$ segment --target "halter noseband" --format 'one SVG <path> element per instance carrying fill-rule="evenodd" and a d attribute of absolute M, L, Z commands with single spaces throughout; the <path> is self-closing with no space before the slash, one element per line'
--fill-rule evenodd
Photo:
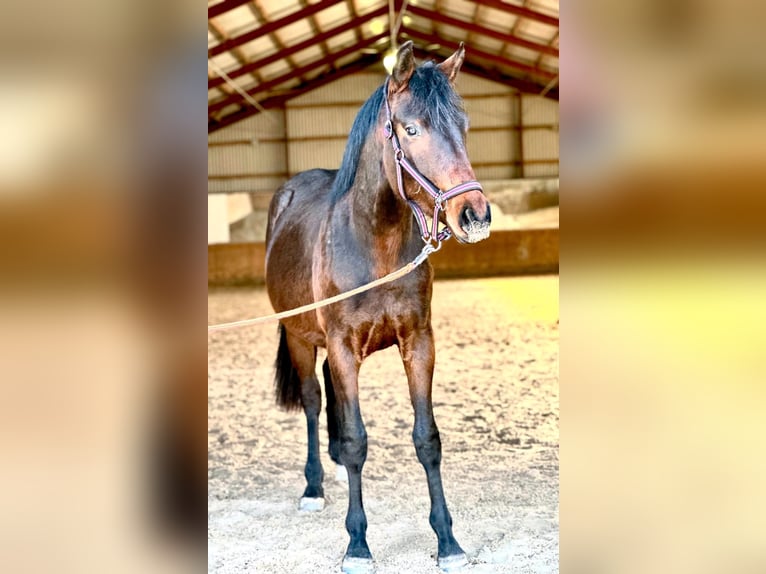
<path fill-rule="evenodd" d="M 384 99 L 386 115 L 386 121 L 384 125 L 384 131 L 386 138 L 390 140 L 393 148 L 396 167 L 398 192 L 411 208 L 420 229 L 422 240 L 428 244 L 435 242 L 438 250 L 442 241 L 452 236 L 449 228 L 445 227 L 439 232 L 438 227 L 439 212 L 444 210 L 447 201 L 463 193 L 473 190 L 483 191 L 482 187 L 478 181 L 469 181 L 458 185 L 446 191 L 441 190 L 418 170 L 405 156 L 393 127 L 393 120 L 388 98 L 389 79 L 387 79 L 384 88 Z M 404 191 L 402 168 L 433 198 L 435 203 L 431 230 L 429 231 L 427 222 L 424 212 L 416 202 L 407 198 Z"/>

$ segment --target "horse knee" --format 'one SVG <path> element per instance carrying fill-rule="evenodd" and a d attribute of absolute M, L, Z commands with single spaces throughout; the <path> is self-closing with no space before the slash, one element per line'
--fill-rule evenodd
<path fill-rule="evenodd" d="M 366 431 L 362 425 L 351 429 L 345 429 L 341 436 L 340 455 L 341 462 L 351 472 L 361 472 L 361 468 L 366 460 L 368 439 Z"/>
<path fill-rule="evenodd" d="M 301 398 L 304 410 L 307 416 L 318 416 L 321 410 L 321 390 L 318 382 L 314 377 L 304 380 L 301 385 Z"/>
<path fill-rule="evenodd" d="M 437 465 L 441 462 L 441 444 L 439 432 L 435 426 L 428 428 L 420 428 L 416 426 L 413 432 L 413 441 L 416 451 L 418 459 L 423 466 L 427 468 Z"/>

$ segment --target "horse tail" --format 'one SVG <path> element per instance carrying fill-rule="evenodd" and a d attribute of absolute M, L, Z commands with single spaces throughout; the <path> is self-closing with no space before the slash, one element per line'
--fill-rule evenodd
<path fill-rule="evenodd" d="M 301 392 L 301 382 L 297 372 L 293 365 L 287 342 L 287 334 L 284 327 L 281 323 L 278 328 L 280 338 L 276 361 L 275 362 L 275 381 L 274 385 L 277 404 L 282 408 L 288 411 L 298 410 L 302 407 Z"/>

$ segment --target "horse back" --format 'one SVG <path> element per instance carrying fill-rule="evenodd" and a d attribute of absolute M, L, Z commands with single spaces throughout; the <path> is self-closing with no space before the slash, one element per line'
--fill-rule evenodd
<path fill-rule="evenodd" d="M 282 185 L 274 194 L 270 203 L 266 237 L 267 248 L 271 243 L 272 237 L 276 230 L 278 222 L 283 222 L 287 225 L 318 225 L 329 208 L 329 193 L 338 170 L 312 169 L 297 174 Z"/>

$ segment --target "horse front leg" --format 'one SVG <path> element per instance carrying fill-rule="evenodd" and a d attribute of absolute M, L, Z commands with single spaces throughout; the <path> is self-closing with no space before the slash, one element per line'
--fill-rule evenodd
<path fill-rule="evenodd" d="M 412 436 L 418 459 L 426 471 L 431 505 L 429 521 L 438 538 L 438 563 L 440 568 L 446 571 L 459 568 L 467 564 L 465 553 L 455 539 L 452 530 L 452 519 L 448 510 L 444 494 L 440 470 L 441 456 L 441 444 L 439 432 L 433 415 L 432 398 L 432 383 L 435 354 L 433 335 L 430 325 L 411 333 L 398 343 L 408 380 L 410 396 L 414 412 L 414 426 Z"/>
<path fill-rule="evenodd" d="M 362 419 L 358 396 L 358 376 L 360 361 L 339 337 L 328 336 L 328 358 L 332 384 L 335 392 L 336 412 L 339 416 L 340 461 L 346 468 L 348 475 L 349 502 L 346 520 L 346 527 L 350 540 L 341 569 L 348 574 L 360 574 L 372 572 L 373 567 L 372 556 L 366 540 L 367 520 L 362 501 L 361 473 L 367 454 L 367 435 Z"/>

